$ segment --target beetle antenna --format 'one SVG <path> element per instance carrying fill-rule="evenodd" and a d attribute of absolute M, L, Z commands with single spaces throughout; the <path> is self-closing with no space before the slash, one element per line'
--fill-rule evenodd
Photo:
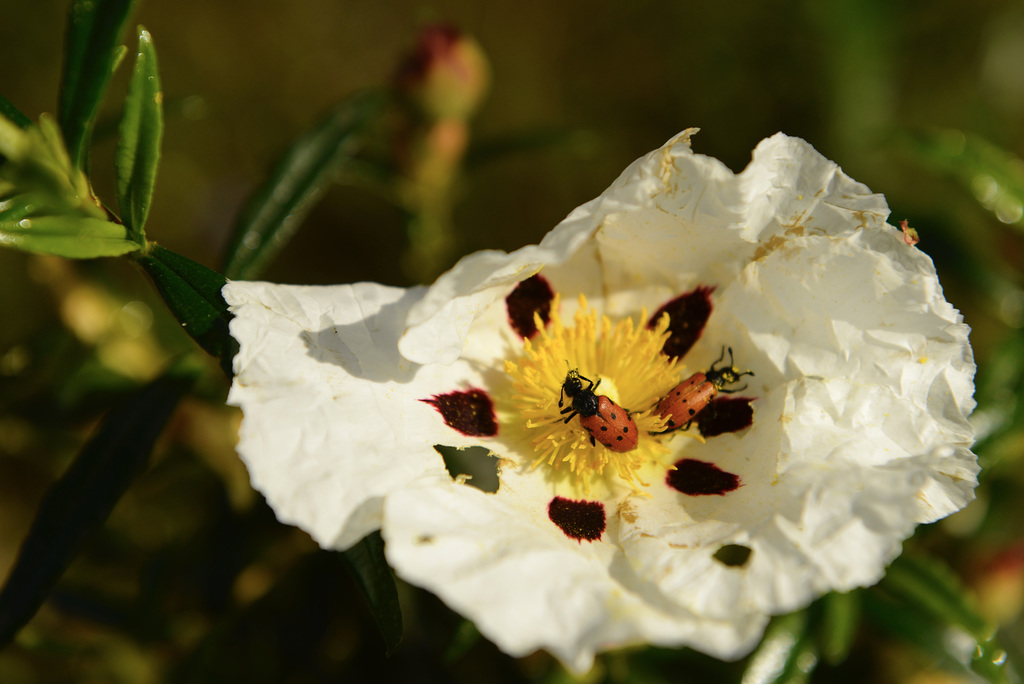
<path fill-rule="evenodd" d="M 727 346 L 723 345 L 722 350 L 720 356 L 716 361 L 711 364 L 710 370 L 715 372 L 717 365 L 724 360 L 726 347 Z M 731 357 L 732 351 L 729 347 L 730 359 Z"/>

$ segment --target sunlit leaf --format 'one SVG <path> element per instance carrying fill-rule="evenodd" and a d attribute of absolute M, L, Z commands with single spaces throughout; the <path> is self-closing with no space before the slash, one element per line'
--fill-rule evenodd
<path fill-rule="evenodd" d="M 809 620 L 806 612 L 802 611 L 775 618 L 769 626 L 761 643 L 749 659 L 742 681 L 746 684 L 798 684 L 807 681 L 819 661 L 813 637 L 808 632 Z"/>
<path fill-rule="evenodd" d="M 123 220 L 132 238 L 142 244 L 145 240 L 144 227 L 150 204 L 157 171 L 163 127 L 162 110 L 162 94 L 155 50 L 149 32 L 139 26 L 137 55 L 122 116 L 115 164 L 117 175 L 118 200 Z"/>
<path fill-rule="evenodd" d="M 0 211 L 5 211 L 11 198 L 17 196 L 31 196 L 34 200 L 27 215 L 52 214 L 70 214 L 107 220 L 107 213 L 95 201 L 84 173 L 73 168 L 58 126 L 51 116 L 42 114 L 38 126 L 20 128 L 7 119 L 0 116 Z"/>
<path fill-rule="evenodd" d="M 15 220 L 0 220 L 0 245 L 36 253 L 50 254 L 71 258 L 87 258 L 115 256 L 138 250 L 140 246 L 128 238 L 124 226 L 109 221 L 69 214 L 70 215 L 40 216 Z"/>
<path fill-rule="evenodd" d="M 378 626 L 384 639 L 387 653 L 392 654 L 401 640 L 403 629 L 402 616 L 393 574 L 384 557 L 384 544 L 379 532 L 373 532 L 344 553 L 369 603 Z"/>
<path fill-rule="evenodd" d="M 381 111 L 383 100 L 378 93 L 361 93 L 345 100 L 311 130 L 295 141 L 278 162 L 270 178 L 249 199 L 233 231 L 225 257 L 223 272 L 228 278 L 249 279 L 256 277 L 295 232 L 328 184 L 332 182 L 345 162 L 357 151 L 361 141 L 361 132 Z"/>
<path fill-rule="evenodd" d="M 139 256 L 138 260 L 152 279 L 159 293 L 186 332 L 208 353 L 220 359 L 222 368 L 230 377 L 232 360 L 237 349 L 237 342 L 229 335 L 228 324 L 231 317 L 220 291 L 227 280 L 219 273 L 157 245 L 153 245 L 145 254 Z"/>
<path fill-rule="evenodd" d="M 74 167 L 80 169 L 86 166 L 90 131 L 106 87 L 124 50 L 117 44 L 135 0 L 73 0 L 68 15 L 64 69 L 59 101 L 59 120 Z"/>
<path fill-rule="evenodd" d="M 49 195 L 38 192 L 32 193 L 23 193 L 0 200 L 0 222 L 16 222 L 35 215 L 51 215 L 63 212 L 66 207 L 63 203 L 57 202 Z"/>
<path fill-rule="evenodd" d="M 920 134 L 906 138 L 911 150 L 915 153 L 918 160 L 929 168 L 943 172 L 956 178 L 975 198 L 983 207 L 992 212 L 999 221 L 1024 230 L 1024 160 L 977 135 L 955 130 L 945 130 L 940 132 Z"/>
<path fill-rule="evenodd" d="M 17 558 L 0 593 L 0 648 L 8 644 L 35 613 L 90 534 L 103 525 L 111 511 L 135 477 L 147 464 L 153 445 L 166 424 L 179 400 L 192 385 L 198 374 L 193 364 L 180 363 L 159 379 L 143 388 L 128 401 L 109 412 L 97 430 L 68 469 L 51 488 L 43 500 Z"/>
<path fill-rule="evenodd" d="M 4 96 L 0 94 L 0 115 L 5 116 L 16 125 L 22 129 L 27 128 L 32 125 L 31 120 L 21 112 Z"/>

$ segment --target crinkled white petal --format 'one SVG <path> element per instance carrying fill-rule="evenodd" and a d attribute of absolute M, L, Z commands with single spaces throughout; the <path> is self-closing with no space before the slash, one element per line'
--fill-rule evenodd
<path fill-rule="evenodd" d="M 460 357 L 470 328 L 476 318 L 497 301 L 503 299 L 521 281 L 533 275 L 549 264 L 561 263 L 579 248 L 591 232 L 589 224 L 565 221 L 547 235 L 539 245 L 529 245 L 510 254 L 495 250 L 482 251 L 464 257 L 449 271 L 442 275 L 410 310 L 406 329 L 398 347 L 405 358 L 421 364 L 435 363 L 450 364 Z"/>
<path fill-rule="evenodd" d="M 400 357 L 396 346 L 410 307 L 423 296 L 423 289 L 402 290 L 369 283 L 328 287 L 303 287 L 232 281 L 222 290 L 234 316 L 229 329 L 241 346 L 234 360 L 235 378 L 227 402 L 244 410 L 238 450 L 249 469 L 253 486 L 264 494 L 280 519 L 306 529 L 322 547 L 345 549 L 380 526 L 382 497 L 427 475 L 447 472 L 433 444 L 465 446 L 477 443 L 446 426 L 435 409 L 422 401 L 437 394 L 484 385 L 479 372 L 465 361 L 448 366 L 419 366 Z"/>
<path fill-rule="evenodd" d="M 768 619 L 764 612 L 738 611 L 718 619 L 692 612 L 636 574 L 620 546 L 605 541 L 579 542 L 569 539 L 547 519 L 546 505 L 553 494 L 542 478 L 504 472 L 500 491 L 494 495 L 454 483 L 448 478 L 397 493 L 387 498 L 383 530 L 388 558 L 402 578 L 435 592 L 457 611 L 473 620 L 480 631 L 510 654 L 520 656 L 545 647 L 577 673 L 587 672 L 597 651 L 639 643 L 669 645 L 688 644 L 721 658 L 735 658 L 749 651 L 759 638 Z M 619 523 L 612 509 L 609 513 L 610 536 Z"/>
<path fill-rule="evenodd" d="M 723 496 L 686 496 L 668 487 L 650 488 L 653 498 L 634 500 L 630 520 L 623 523 L 621 543 L 641 575 L 697 613 L 720 618 L 746 609 L 777 613 L 797 609 L 828 590 L 844 591 L 876 582 L 921 518 L 922 499 L 929 494 L 927 486 L 936 486 L 945 497 L 932 499 L 948 510 L 961 508 L 968 500 L 977 469 L 970 451 L 931 445 L 939 424 L 920 409 L 908 411 L 904 401 L 882 388 L 841 379 L 823 380 L 806 379 L 767 391 L 758 401 L 754 425 L 742 435 L 720 435 L 703 444 L 687 444 L 684 457 L 711 463 L 740 477 L 740 488 Z M 748 562 L 740 568 L 727 567 L 713 559 L 714 553 L 729 543 L 753 549 Z"/>

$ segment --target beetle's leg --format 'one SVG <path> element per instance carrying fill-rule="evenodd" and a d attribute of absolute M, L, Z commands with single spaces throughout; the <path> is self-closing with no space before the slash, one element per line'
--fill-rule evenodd
<path fill-rule="evenodd" d="M 598 385 L 600 384 L 600 377 L 597 384 L 596 384 L 590 379 L 585 376 L 578 375 L 579 378 L 588 382 L 589 386 L 586 388 L 586 391 L 590 391 L 594 389 Z"/>

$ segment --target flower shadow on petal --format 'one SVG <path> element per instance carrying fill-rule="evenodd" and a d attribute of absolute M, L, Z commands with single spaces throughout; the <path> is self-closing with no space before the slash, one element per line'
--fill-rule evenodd
<path fill-rule="evenodd" d="M 338 366 L 352 377 L 374 382 L 395 382 L 404 384 L 413 380 L 420 365 L 407 360 L 399 353 L 398 342 L 405 330 L 408 313 L 411 307 L 422 298 L 424 290 L 419 287 L 406 291 L 397 301 L 380 306 L 377 311 L 354 323 L 326 327 L 317 331 L 304 331 L 301 336 L 310 356 L 320 363 Z"/>

